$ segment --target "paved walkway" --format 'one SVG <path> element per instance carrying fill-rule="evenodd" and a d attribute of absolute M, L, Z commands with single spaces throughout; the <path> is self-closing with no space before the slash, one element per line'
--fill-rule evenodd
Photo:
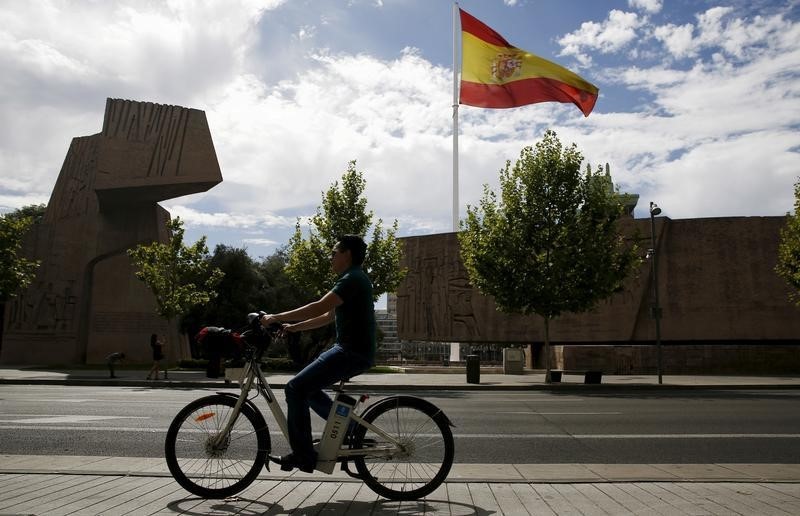
<path fill-rule="evenodd" d="M 236 498 L 225 500 L 201 500 L 183 490 L 169 475 L 163 459 L 146 458 L 0 455 L 0 514 L 85 514 L 90 515 L 139 514 L 337 514 L 560 515 L 625 515 L 629 514 L 690 515 L 800 515 L 800 464 L 455 464 L 445 484 L 424 500 L 400 503 L 381 499 L 360 482 L 337 472 L 332 475 L 264 471 L 256 482 Z M 704 376 L 664 376 L 660 386 L 656 376 L 604 376 L 602 385 L 583 385 L 583 377 L 566 375 L 563 383 L 547 385 L 541 372 L 529 372 L 523 375 L 481 374 L 480 384 L 468 384 L 463 371 L 451 373 L 364 374 L 351 383 L 351 390 L 456 389 L 711 389 L 800 388 L 800 377 Z M 146 381 L 146 371 L 122 369 L 114 380 L 101 370 L 61 370 L 7 367 L 0 369 L 0 383 L 98 385 L 211 388 L 224 385 L 224 379 L 208 379 L 199 371 L 170 371 L 168 380 Z M 279 388 L 292 376 L 270 375 L 272 386 Z"/>
<path fill-rule="evenodd" d="M 721 465 L 603 465 L 581 464 L 540 465 L 480 465 L 456 464 L 444 485 L 423 500 L 402 503 L 381 499 L 360 482 L 337 472 L 332 475 L 272 472 L 264 471 L 257 481 L 237 497 L 224 500 L 202 500 L 186 492 L 170 477 L 163 459 L 140 458 L 0 455 L 0 514 L 100 514 L 104 515 L 189 514 L 409 514 L 488 515 L 616 515 L 639 514 L 672 515 L 694 514 L 800 515 L 800 466 L 759 464 Z"/>

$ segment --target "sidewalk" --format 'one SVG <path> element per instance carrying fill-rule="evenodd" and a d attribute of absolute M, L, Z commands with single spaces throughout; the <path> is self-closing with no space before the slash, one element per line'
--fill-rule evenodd
<path fill-rule="evenodd" d="M 335 471 L 334 475 L 272 472 L 264 472 L 253 484 L 236 497 L 224 500 L 202 500 L 186 492 L 170 477 L 163 459 L 106 457 L 0 456 L 0 514 L 101 514 L 105 515 L 128 514 L 360 514 L 549 515 L 703 514 L 784 515 L 800 514 L 800 465 L 603 465 L 581 464 L 543 465 L 478 465 L 456 464 L 444 485 L 423 500 L 411 502 L 394 502 L 380 498 L 360 482 Z"/>
<path fill-rule="evenodd" d="M 545 384 L 544 371 L 528 370 L 522 375 L 512 375 L 480 372 L 480 384 L 467 383 L 464 368 L 431 368 L 420 370 L 408 368 L 404 372 L 360 375 L 348 383 L 349 389 L 356 391 L 360 388 L 377 391 L 424 390 L 480 390 L 559 389 L 577 388 L 598 389 L 630 388 L 643 389 L 703 389 L 800 388 L 800 376 L 664 375 L 660 386 L 656 375 L 603 375 L 601 384 L 585 385 L 581 375 L 564 375 L 561 383 Z M 169 378 L 156 381 L 145 380 L 147 372 L 143 370 L 120 369 L 116 371 L 117 378 L 111 379 L 105 369 L 52 369 L 29 366 L 17 368 L 7 366 L 0 368 L 0 384 L 105 385 L 159 387 L 210 388 L 226 386 L 225 378 L 207 379 L 204 370 L 170 370 Z M 273 388 L 282 388 L 293 375 L 286 373 L 267 374 L 268 380 Z"/>

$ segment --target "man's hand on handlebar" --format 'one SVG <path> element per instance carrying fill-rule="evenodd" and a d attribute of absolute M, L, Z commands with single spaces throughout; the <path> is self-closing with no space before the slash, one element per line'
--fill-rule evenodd
<path fill-rule="evenodd" d="M 280 336 L 284 336 L 288 333 L 292 333 L 296 332 L 301 331 L 297 324 L 282 323 L 276 318 L 271 314 L 262 314 L 259 319 L 262 326 L 267 327 L 274 325 L 278 325 L 282 328 L 279 331 Z"/>
<path fill-rule="evenodd" d="M 281 324 L 273 315 L 264 313 L 260 315 L 259 320 L 262 326 L 267 327 L 271 326 L 273 324 Z"/>

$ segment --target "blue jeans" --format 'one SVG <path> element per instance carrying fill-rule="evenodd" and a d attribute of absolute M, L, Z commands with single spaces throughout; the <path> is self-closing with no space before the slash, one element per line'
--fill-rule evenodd
<path fill-rule="evenodd" d="M 315 458 L 312 443 L 311 425 L 309 407 L 324 420 L 328 417 L 333 401 L 322 389 L 344 379 L 348 379 L 362 373 L 371 367 L 371 360 L 359 354 L 348 351 L 337 344 L 330 349 L 321 354 L 286 384 L 285 391 L 287 406 L 287 421 L 290 445 L 295 458 L 301 463 L 315 463 Z"/>

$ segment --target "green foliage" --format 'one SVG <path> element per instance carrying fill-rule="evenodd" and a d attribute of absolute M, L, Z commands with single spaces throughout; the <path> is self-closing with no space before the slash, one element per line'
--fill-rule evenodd
<path fill-rule="evenodd" d="M 183 243 L 184 231 L 181 219 L 176 218 L 167 223 L 170 236 L 167 243 L 154 242 L 146 245 L 140 245 L 127 251 L 131 261 L 137 270 L 136 277 L 148 285 L 155 297 L 159 315 L 168 320 L 184 314 L 193 306 L 205 303 L 217 295 L 215 289 L 222 279 L 223 274 L 219 269 L 210 267 L 205 237 L 200 238 L 194 245 L 187 246 Z"/>
<path fill-rule="evenodd" d="M 32 224 L 38 224 L 43 220 L 46 209 L 46 204 L 30 205 L 24 206 L 6 215 L 16 219 L 31 218 Z"/>
<path fill-rule="evenodd" d="M 259 274 L 255 263 L 243 248 L 235 248 L 223 245 L 217 245 L 214 252 L 209 261 L 208 277 L 214 269 L 222 272 L 223 276 L 216 288 L 217 295 L 205 303 L 196 305 L 189 313 L 206 324 L 231 328 L 235 328 L 243 325 L 247 313 L 252 312 L 257 305 L 254 300 L 263 284 L 263 280 Z"/>
<path fill-rule="evenodd" d="M 323 194 L 322 203 L 311 220 L 311 227 L 308 238 L 304 238 L 299 219 L 296 224 L 295 232 L 289 243 L 287 273 L 294 282 L 316 297 L 321 296 L 332 287 L 335 277 L 330 268 L 330 253 L 339 236 L 346 234 L 360 235 L 367 241 L 367 234 L 372 227 L 372 239 L 368 243 L 368 249 L 364 269 L 372 280 L 375 299 L 385 293 L 395 291 L 406 271 L 400 268 L 401 244 L 395 237 L 398 228 L 396 219 L 390 229 L 384 231 L 382 219 L 372 226 L 373 212 L 367 210 L 367 199 L 362 196 L 366 183 L 362 175 L 356 168 L 356 161 L 351 161 L 342 177 L 341 188 L 337 181 Z"/>
<path fill-rule="evenodd" d="M 218 295 L 207 302 L 193 307 L 181 320 L 181 329 L 192 337 L 204 326 L 218 326 L 238 330 L 245 326 L 247 313 L 259 310 L 271 312 L 280 312 L 305 304 L 313 299 L 312 295 L 299 289 L 286 274 L 285 267 L 288 259 L 285 249 L 278 249 L 274 254 L 259 261 L 253 260 L 244 248 L 236 248 L 218 244 L 209 260 L 211 268 L 222 270 L 224 275 L 217 288 Z M 327 331 L 322 330 L 303 332 L 293 352 L 299 357 L 298 362 L 306 363 L 315 357 L 326 344 Z M 284 339 L 277 339 L 272 346 L 269 353 L 286 357 L 288 350 Z"/>
<path fill-rule="evenodd" d="M 500 310 L 511 313 L 537 314 L 545 318 L 545 344 L 549 346 L 549 321 L 565 312 L 582 312 L 594 308 L 597 303 L 622 287 L 622 283 L 638 259 L 635 247 L 628 246 L 617 232 L 616 221 L 624 209 L 609 183 L 611 178 L 587 166 L 585 174 L 579 172 L 583 157 L 574 144 L 565 149 L 553 131 L 547 131 L 535 148 L 525 147 L 512 168 L 510 160 L 500 172 L 500 198 L 486 186 L 479 207 L 469 207 L 459 235 L 462 258 L 472 284 L 483 293 L 493 297 Z"/>
<path fill-rule="evenodd" d="M 776 267 L 776 271 L 795 291 L 790 294 L 790 298 L 794 301 L 797 306 L 800 306 L 800 180 L 794 186 L 795 201 L 794 204 L 794 215 L 787 213 L 787 219 L 786 224 L 782 229 L 780 235 L 781 239 L 778 250 L 778 263 Z"/>
<path fill-rule="evenodd" d="M 30 227 L 41 219 L 41 216 L 37 216 L 37 210 L 43 212 L 44 205 L 38 206 L 28 206 L 7 214 L 0 215 L 0 302 L 5 302 L 30 284 L 34 278 L 36 270 L 40 264 L 40 261 L 30 260 L 20 255 L 24 236 Z"/>
<path fill-rule="evenodd" d="M 270 256 L 263 258 L 261 262 L 257 264 L 257 270 L 264 284 L 259 293 L 259 298 L 255 301 L 255 305 L 268 312 L 280 312 L 292 309 L 314 300 L 314 293 L 310 292 L 299 287 L 289 276 L 286 269 L 289 262 L 288 248 L 282 247 Z"/>

